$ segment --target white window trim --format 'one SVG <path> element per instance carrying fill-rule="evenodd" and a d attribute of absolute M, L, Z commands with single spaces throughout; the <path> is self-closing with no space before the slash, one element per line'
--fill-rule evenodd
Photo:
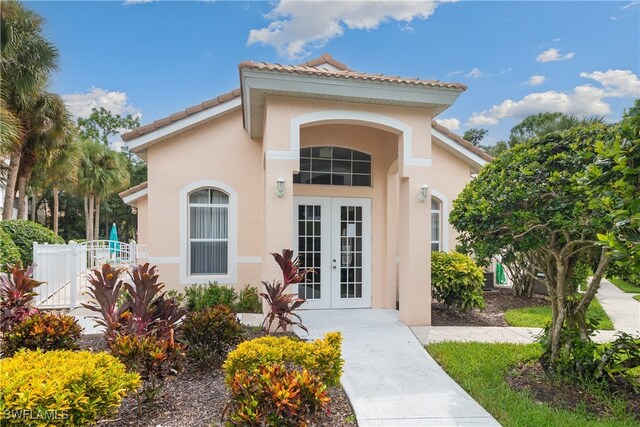
<path fill-rule="evenodd" d="M 441 227 L 440 233 L 441 241 L 441 251 L 448 252 L 449 250 L 449 231 L 450 227 L 449 220 L 449 201 L 447 197 L 442 193 L 436 190 L 431 189 L 431 196 L 439 200 L 441 204 L 441 219 L 440 217 Z"/>
<path fill-rule="evenodd" d="M 234 284 L 237 282 L 238 246 L 238 224 L 237 220 L 238 212 L 238 198 L 237 193 L 232 187 L 225 183 L 217 180 L 206 179 L 193 182 L 182 188 L 179 193 L 179 209 L 180 215 L 179 219 L 180 239 L 180 261 L 179 268 L 180 284 L 194 284 L 205 283 L 209 281 L 214 281 L 224 284 Z M 189 202 L 188 198 L 189 194 L 200 188 L 212 188 L 221 190 L 229 195 L 228 212 L 228 269 L 226 275 L 191 275 L 189 267 L 189 252 L 188 248 L 189 236 L 188 222 L 189 214 Z"/>

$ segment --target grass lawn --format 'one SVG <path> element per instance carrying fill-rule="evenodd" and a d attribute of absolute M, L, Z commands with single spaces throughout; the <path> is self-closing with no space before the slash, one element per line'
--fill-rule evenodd
<path fill-rule="evenodd" d="M 601 397 L 611 409 L 611 417 L 600 419 L 586 412 L 586 405 L 578 405 L 577 410 L 572 411 L 554 408 L 544 403 L 537 402 L 527 393 L 512 390 L 505 380 L 510 368 L 520 362 L 538 358 L 541 350 L 538 344 L 529 345 L 446 342 L 428 345 L 427 350 L 443 367 L 449 375 L 504 426 L 595 426 L 637 426 L 637 422 L 624 408 L 624 402 L 610 397 Z"/>
<path fill-rule="evenodd" d="M 616 277 L 608 277 L 607 279 L 616 286 L 623 291 L 627 293 L 640 293 L 640 284 L 633 284 Z"/>
<path fill-rule="evenodd" d="M 534 306 L 507 310 L 504 314 L 504 318 L 507 323 L 512 326 L 523 327 L 545 327 L 551 320 L 551 306 Z M 598 323 L 597 329 L 602 330 L 614 330 L 614 325 L 596 298 L 594 298 L 591 303 L 587 311 L 587 317 L 590 318 L 598 317 L 600 319 Z"/>
<path fill-rule="evenodd" d="M 640 302 L 640 293 L 639 295 L 636 295 L 632 298 Z"/>

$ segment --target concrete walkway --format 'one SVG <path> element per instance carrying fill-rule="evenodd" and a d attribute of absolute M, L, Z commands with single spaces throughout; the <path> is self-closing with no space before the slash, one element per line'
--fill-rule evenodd
<path fill-rule="evenodd" d="M 300 312 L 303 322 L 311 333 L 308 338 L 304 332 L 297 331 L 305 338 L 316 339 L 331 331 L 340 331 L 344 337 L 342 350 L 345 361 L 342 383 L 356 414 L 359 426 L 499 426 L 496 420 L 447 375 L 425 350 L 408 327 L 400 322 L 396 310 L 355 309 L 351 310 L 318 310 Z"/>
<path fill-rule="evenodd" d="M 622 331 L 633 334 L 640 334 L 640 302 L 633 299 L 634 293 L 626 293 L 608 281 L 603 279 L 600 285 L 600 287 L 596 296 L 609 317 L 610 317 L 616 329 Z"/>

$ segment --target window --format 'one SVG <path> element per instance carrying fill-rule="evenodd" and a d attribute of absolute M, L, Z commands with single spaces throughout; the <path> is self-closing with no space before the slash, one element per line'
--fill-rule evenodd
<path fill-rule="evenodd" d="M 314 184 L 356 186 L 371 186 L 371 156 L 368 154 L 340 147 L 312 147 L 300 149 L 300 172 L 293 177 L 293 182 L 301 184 Z"/>
<path fill-rule="evenodd" d="M 189 202 L 189 274 L 194 275 L 228 275 L 229 243 L 229 194 L 213 188 L 202 188 L 190 193 L 188 198 Z"/>
<path fill-rule="evenodd" d="M 431 251 L 442 251 L 442 219 L 442 202 L 437 199 L 432 197 L 431 202 Z"/>

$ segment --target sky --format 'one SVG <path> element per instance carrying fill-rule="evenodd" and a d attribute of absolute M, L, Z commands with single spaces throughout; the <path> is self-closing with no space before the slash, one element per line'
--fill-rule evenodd
<path fill-rule="evenodd" d="M 139 115 L 143 125 L 239 87 L 238 64 L 244 60 L 297 64 L 327 53 L 356 71 L 463 83 L 469 87 L 454 104 L 435 119 L 460 135 L 469 128 L 484 128 L 490 131 L 484 142 L 490 144 L 507 139 L 511 128 L 528 115 L 550 111 L 579 115 L 603 115 L 609 123 L 619 121 L 625 108 L 629 108 L 640 95 L 640 1 L 534 1 L 376 1 L 164 1 L 132 0 L 128 1 L 43 1 L 23 3 L 45 19 L 45 34 L 60 50 L 60 68 L 53 76 L 50 90 L 62 95 L 74 117 L 86 117 L 93 107 L 105 107 L 114 113 Z"/>

